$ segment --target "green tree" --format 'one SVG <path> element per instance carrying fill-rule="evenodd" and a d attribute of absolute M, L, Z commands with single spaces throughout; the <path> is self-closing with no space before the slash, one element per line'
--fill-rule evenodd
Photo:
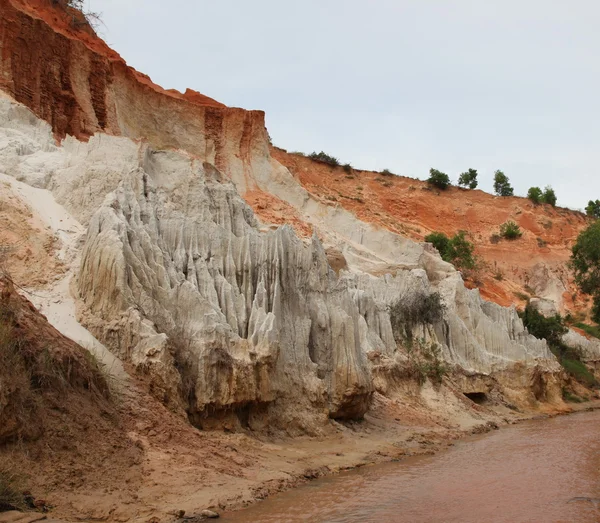
<path fill-rule="evenodd" d="M 555 206 L 557 201 L 557 198 L 555 193 L 551 186 L 546 186 L 543 193 L 542 197 L 542 201 L 553 206 Z"/>
<path fill-rule="evenodd" d="M 572 249 L 570 264 L 574 272 L 575 281 L 582 291 L 593 296 L 594 304 L 592 314 L 593 320 L 600 324 L 600 221 L 596 221 L 580 233 L 575 244 Z"/>
<path fill-rule="evenodd" d="M 468 187 L 470 189 L 474 189 L 478 186 L 477 176 L 478 174 L 476 169 L 469 168 L 468 171 L 461 173 L 459 177 L 458 184 L 459 185 L 464 187 Z"/>
<path fill-rule="evenodd" d="M 518 224 L 513 221 L 508 221 L 500 226 L 500 235 L 506 239 L 513 240 L 518 238 L 522 236 L 522 233 Z"/>
<path fill-rule="evenodd" d="M 428 183 L 442 190 L 447 189 L 450 184 L 450 180 L 448 175 L 436 169 L 432 168 L 430 170 L 430 176 L 427 180 Z"/>
<path fill-rule="evenodd" d="M 508 177 L 501 171 L 497 169 L 494 176 L 494 190 L 497 195 L 504 196 L 513 196 L 514 191 L 511 185 L 510 185 Z"/>
<path fill-rule="evenodd" d="M 591 199 L 588 203 L 588 205 L 585 210 L 587 215 L 596 219 L 600 218 L 600 200 L 592 201 Z"/>
<path fill-rule="evenodd" d="M 535 204 L 539 204 L 542 200 L 543 194 L 542 190 L 538 187 L 532 187 L 528 190 L 527 197 Z"/>

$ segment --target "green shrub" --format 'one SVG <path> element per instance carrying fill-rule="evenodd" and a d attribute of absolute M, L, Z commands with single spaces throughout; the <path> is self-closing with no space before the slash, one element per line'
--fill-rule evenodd
<path fill-rule="evenodd" d="M 458 185 L 471 189 L 475 189 L 478 185 L 477 176 L 478 175 L 477 170 L 470 168 L 469 167 L 468 171 L 461 173 L 459 177 Z"/>
<path fill-rule="evenodd" d="M 556 205 L 557 199 L 556 195 L 554 191 L 551 186 L 546 186 L 542 195 L 542 201 L 547 204 L 554 206 Z"/>
<path fill-rule="evenodd" d="M 448 175 L 444 173 L 433 168 L 430 168 L 430 176 L 427 180 L 428 183 L 442 190 L 444 190 L 448 188 L 450 184 L 450 180 Z"/>
<path fill-rule="evenodd" d="M 338 159 L 325 153 L 322 151 L 318 153 L 314 152 L 309 155 L 310 159 L 336 167 L 340 165 L 340 163 Z"/>
<path fill-rule="evenodd" d="M 433 244 L 440 254 L 443 260 L 453 264 L 457 268 L 468 270 L 476 269 L 476 259 L 474 255 L 474 244 L 466 239 L 467 231 L 458 231 L 452 238 L 448 238 L 444 233 L 438 232 L 431 233 L 425 237 L 425 241 Z"/>
<path fill-rule="evenodd" d="M 568 373 L 578 382 L 588 387 L 597 386 L 597 381 L 593 375 L 582 360 L 582 357 L 578 350 L 566 346 L 562 341 L 562 337 L 568 330 L 564 323 L 563 318 L 558 314 L 550 317 L 546 317 L 529 304 L 520 315 L 523 321 L 524 325 L 532 335 L 540 339 L 546 339 L 549 347 L 567 373 Z"/>
<path fill-rule="evenodd" d="M 519 226 L 513 221 L 508 221 L 500 226 L 500 236 L 506 239 L 513 240 L 521 237 L 522 233 Z"/>
<path fill-rule="evenodd" d="M 387 169 L 383 169 L 383 171 L 381 171 L 381 175 L 386 176 L 394 176 L 394 172 L 393 174 L 389 169 L 385 168 Z"/>
<path fill-rule="evenodd" d="M 353 170 L 353 169 L 350 163 L 345 163 L 347 164 L 344 164 L 342 168 L 343 168 L 344 172 L 348 173 L 346 174 L 351 174 Z"/>
<path fill-rule="evenodd" d="M 447 253 L 449 248 L 450 242 L 450 238 L 445 234 L 441 232 L 434 232 L 424 237 L 425 242 L 431 243 L 436 248 L 440 255 L 445 261 L 449 261 L 447 258 Z"/>
<path fill-rule="evenodd" d="M 497 195 L 505 197 L 506 196 L 513 196 L 514 191 L 511 185 L 510 185 L 508 177 L 501 171 L 497 169 L 494 176 L 494 190 Z"/>
<path fill-rule="evenodd" d="M 502 237 L 498 234 L 495 233 L 490 236 L 490 242 L 493 244 L 497 244 L 500 242 L 501 238 Z"/>
<path fill-rule="evenodd" d="M 528 190 L 527 197 L 535 204 L 539 204 L 542 202 L 542 198 L 543 194 L 541 189 L 538 187 L 532 187 Z"/>
<path fill-rule="evenodd" d="M 559 314 L 549 317 L 543 316 L 540 312 L 531 305 L 527 305 L 521 316 L 525 326 L 532 335 L 540 339 L 546 339 L 550 346 L 559 347 L 562 343 L 562 336 L 569 330 L 564 324 L 563 320 Z"/>

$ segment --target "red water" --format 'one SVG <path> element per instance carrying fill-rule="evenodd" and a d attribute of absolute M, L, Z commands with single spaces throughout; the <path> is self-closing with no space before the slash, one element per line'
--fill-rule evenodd
<path fill-rule="evenodd" d="M 506 523 L 545 522 L 600 522 L 600 411 L 521 423 L 472 440 L 459 442 L 449 450 L 434 456 L 410 458 L 402 462 L 366 467 L 336 476 L 319 480 L 275 496 L 240 512 L 224 515 L 223 520 L 227 522 L 285 523 L 306 522 L 389 522 L 466 523 L 501 522 Z"/>

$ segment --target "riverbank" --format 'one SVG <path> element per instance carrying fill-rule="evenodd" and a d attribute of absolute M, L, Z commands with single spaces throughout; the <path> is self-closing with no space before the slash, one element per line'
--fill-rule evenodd
<path fill-rule="evenodd" d="M 431 455 L 454 445 L 457 440 L 529 419 L 600 408 L 600 400 L 560 406 L 545 406 L 541 411 L 517 412 L 501 405 L 483 406 L 475 404 L 447 385 L 437 389 L 427 382 L 416 394 L 405 394 L 393 400 L 375 394 L 372 408 L 363 421 L 343 424 L 332 420 L 319 436 L 289 439 L 246 433 L 204 432 L 193 428 L 183 420 L 166 422 L 158 404 L 135 405 L 136 415 L 124 415 L 123 422 L 126 433 L 142 451 L 143 458 L 137 463 L 131 463 L 129 476 L 115 480 L 105 469 L 89 470 L 79 484 L 56 479 L 73 475 L 64 461 L 51 461 L 41 465 L 21 458 L 19 462 L 23 470 L 32 470 L 31 489 L 37 498 L 43 497 L 47 504 L 54 507 L 51 516 L 63 521 L 107 521 L 156 523 L 184 521 L 179 515 L 194 516 L 209 508 L 219 513 L 240 510 L 277 493 L 297 487 L 311 480 L 368 465 L 400 460 L 413 456 Z M 0 522 L 12 521 L 0 514 Z"/>
<path fill-rule="evenodd" d="M 243 511 L 222 514 L 227 523 L 254 521 L 262 523 L 345 522 L 377 523 L 382 522 L 409 523 L 478 523 L 482 521 L 497 523 L 551 521 L 596 522 L 600 520 L 600 442 L 596 436 L 600 427 L 600 412 L 577 412 L 570 416 L 560 416 L 525 421 L 489 434 L 473 436 L 460 441 L 450 448 L 434 456 L 419 456 L 408 458 L 399 463 L 387 463 L 358 469 L 315 481 L 309 484 L 272 497 Z"/>
<path fill-rule="evenodd" d="M 455 426 L 450 422 L 439 419 L 430 412 L 413 412 L 401 422 L 384 421 L 375 414 L 368 415 L 363 423 L 352 426 L 340 426 L 338 435 L 316 440 L 294 441 L 282 446 L 292 453 L 302 452 L 307 454 L 293 464 L 291 462 L 285 479 L 274 478 L 266 481 L 252 489 L 252 498 L 231 499 L 220 505 L 222 509 L 232 512 L 245 508 L 270 496 L 302 485 L 312 480 L 365 466 L 397 461 L 416 456 L 433 455 L 454 445 L 457 441 L 473 435 L 482 434 L 524 421 L 547 418 L 600 409 L 600 398 L 582 403 L 566 404 L 566 408 L 550 408 L 543 411 L 515 412 L 501 408 L 484 410 L 473 404 L 476 413 L 490 419 L 470 423 L 465 415 L 461 425 Z"/>

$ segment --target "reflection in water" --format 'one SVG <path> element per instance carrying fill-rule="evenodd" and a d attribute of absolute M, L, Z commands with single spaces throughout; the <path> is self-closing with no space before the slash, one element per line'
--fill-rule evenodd
<path fill-rule="evenodd" d="M 460 523 L 500 522 L 513 523 L 536 522 L 600 522 L 600 411 L 528 422 L 500 430 L 472 441 L 459 442 L 455 447 L 436 456 L 411 458 L 402 462 L 367 467 L 333 477 L 317 480 L 299 488 L 275 496 L 250 508 L 224 517 L 225 522 L 287 523 L 304 522 L 427 522 Z"/>

